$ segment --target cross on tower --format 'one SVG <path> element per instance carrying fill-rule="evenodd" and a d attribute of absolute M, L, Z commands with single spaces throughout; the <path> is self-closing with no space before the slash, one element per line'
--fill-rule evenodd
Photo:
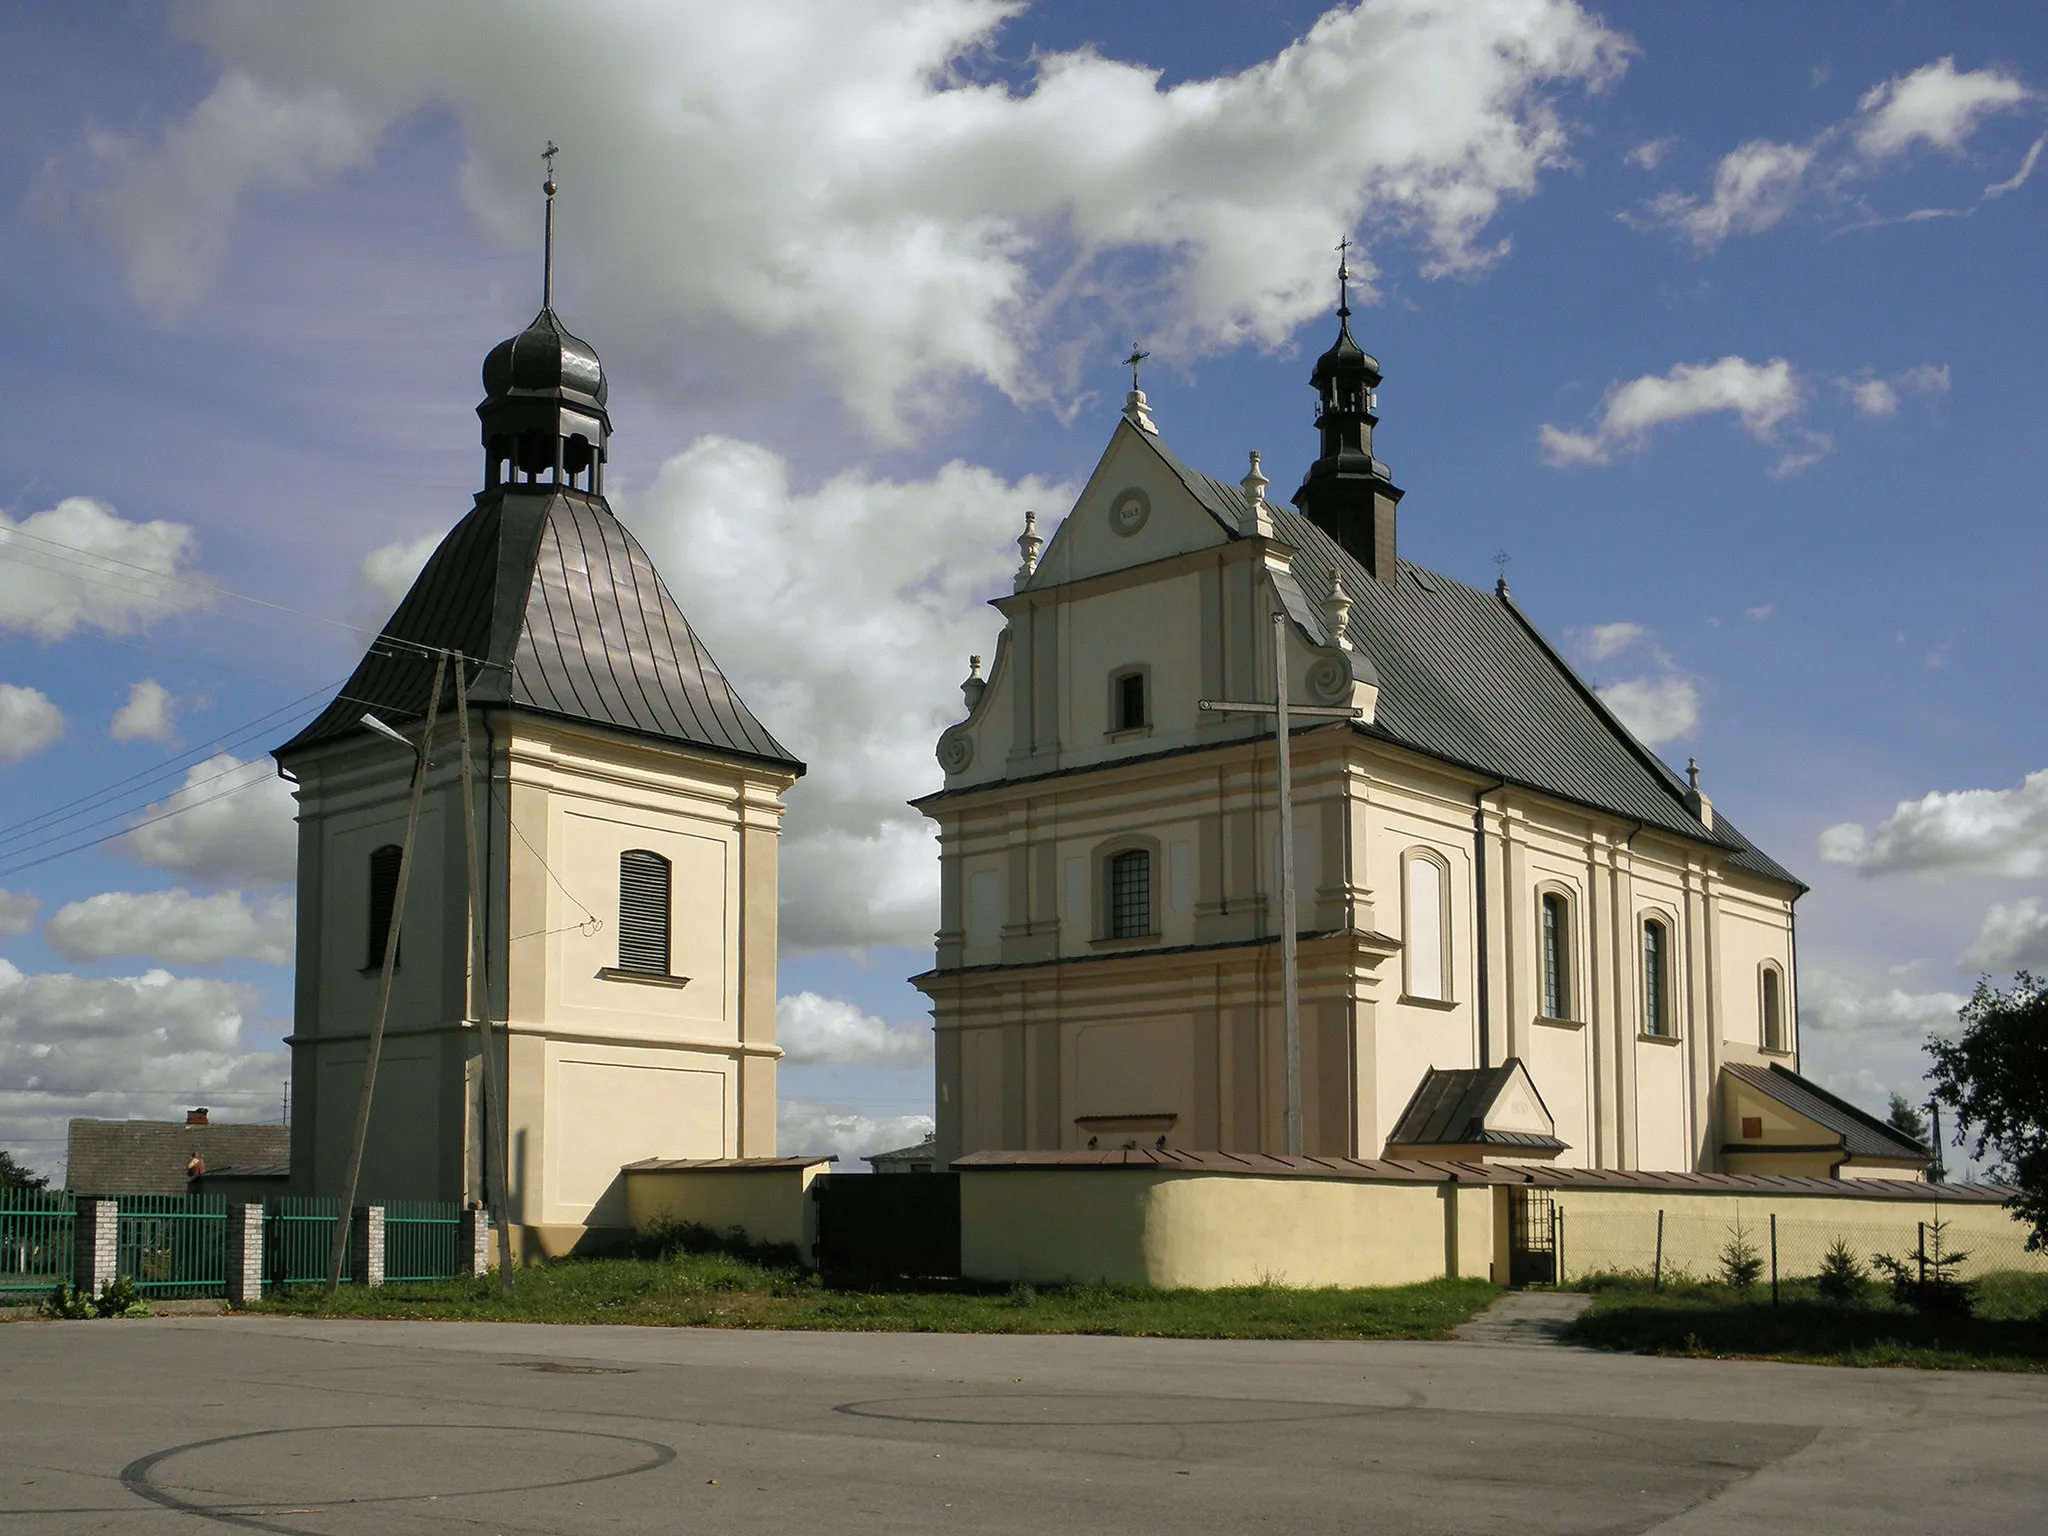
<path fill-rule="evenodd" d="M 1136 392 L 1139 388 L 1139 375 L 1141 363 L 1151 356 L 1149 352 L 1141 350 L 1138 342 L 1134 339 L 1131 354 L 1122 362 L 1132 370 L 1132 390 Z"/>
<path fill-rule="evenodd" d="M 1348 234 L 1341 239 L 1337 248 L 1340 254 L 1339 278 L 1340 286 L 1340 305 L 1338 313 L 1342 316 L 1348 316 L 1350 312 L 1348 305 L 1348 249 L 1351 243 Z"/>
<path fill-rule="evenodd" d="M 542 154 L 546 169 L 547 192 L 552 196 L 553 190 L 553 160 L 559 152 L 558 148 L 550 138 Z"/>

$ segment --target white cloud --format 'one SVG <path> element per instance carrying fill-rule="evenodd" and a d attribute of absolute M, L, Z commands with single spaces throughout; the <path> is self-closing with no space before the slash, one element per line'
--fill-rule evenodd
<path fill-rule="evenodd" d="M 66 724 L 61 710 L 49 697 L 33 687 L 0 683 L 0 761 L 21 761 L 45 749 L 62 735 Z"/>
<path fill-rule="evenodd" d="M 370 625 L 381 625 L 404 597 L 428 559 L 446 536 L 445 530 L 408 541 L 401 540 L 378 548 L 364 558 L 354 579 L 364 598 L 365 615 Z"/>
<path fill-rule="evenodd" d="M 132 685 L 127 700 L 114 715 L 109 726 L 109 734 L 116 741 L 147 740 L 170 744 L 175 738 L 175 699 L 163 686 L 151 679 L 143 679 Z"/>
<path fill-rule="evenodd" d="M 1641 639 L 1645 633 L 1644 625 L 1632 622 L 1615 622 L 1593 626 L 1576 634 L 1576 638 L 1588 661 L 1597 662 L 1609 660 L 1627 649 Z"/>
<path fill-rule="evenodd" d="M 55 1163 L 69 1116 L 168 1118 L 191 1104 L 222 1106 L 225 1118 L 274 1119 L 287 1066 L 282 1050 L 249 1048 L 243 1037 L 258 1008 L 259 989 L 242 983 L 174 976 L 158 968 L 130 977 L 88 978 L 66 973 L 29 974 L 0 958 L 0 1121 L 10 1138 L 46 1168 Z"/>
<path fill-rule="evenodd" d="M 40 907 L 40 900 L 31 894 L 0 891 L 0 937 L 18 936 L 31 930 Z"/>
<path fill-rule="evenodd" d="M 44 934 L 51 948 L 71 960 L 93 960 L 130 955 L 169 964 L 211 964 L 239 958 L 283 966 L 293 960 L 296 904 L 289 895 L 254 900 L 238 889 L 199 897 L 182 888 L 146 893 L 106 892 L 62 906 L 49 920 Z"/>
<path fill-rule="evenodd" d="M 780 997 L 777 1008 L 777 1041 L 790 1065 L 828 1064 L 874 1066 L 930 1063 L 933 1037 L 929 1023 L 891 1025 L 848 1002 L 807 991 Z"/>
<path fill-rule="evenodd" d="M 1927 1094 L 1925 1041 L 1930 1033 L 1952 1031 L 1965 997 L 1945 991 L 1913 993 L 1896 986 L 1871 986 L 1818 965 L 1806 965 L 1797 978 L 1802 1070 L 1828 1088 L 1882 1114 L 1889 1093 L 1901 1092 L 1917 1103 Z"/>
<path fill-rule="evenodd" d="M 1892 815 L 1872 830 L 1859 823 L 1844 822 L 1825 828 L 1818 841 L 1819 857 L 1869 875 L 1898 873 L 1973 874 L 2032 879 L 2048 873 L 2048 769 L 2031 774 L 2014 789 L 1931 792 L 1918 800 L 1899 802 Z"/>
<path fill-rule="evenodd" d="M 2022 106 L 2038 95 L 2009 73 L 1996 69 L 1957 72 L 1952 58 L 1944 58 L 1867 90 L 1850 119 L 1824 128 L 1803 144 L 1756 139 L 1737 147 L 1718 162 L 1710 195 L 1703 197 L 1669 190 L 1648 201 L 1648 221 L 1669 227 L 1706 252 L 1733 235 L 1758 233 L 1779 224 L 1806 196 L 1839 194 L 1848 183 L 1881 172 L 1919 143 L 1931 144 L 1954 155 L 1989 114 Z M 1845 228 L 1866 229 L 1930 218 L 1969 216 L 1971 208 L 1923 208 L 1900 217 L 1864 219 Z M 2035 159 L 2033 152 L 2012 181 L 1985 189 L 1984 198 L 1997 197 L 2023 183 Z"/>
<path fill-rule="evenodd" d="M 198 579 L 188 565 L 197 545 L 189 526 L 161 520 L 139 523 L 124 520 L 108 505 L 87 497 L 69 497 L 16 523 L 0 510 L 0 545 L 9 552 L 0 562 L 0 628 L 26 632 L 44 640 L 60 640 L 85 627 L 124 636 L 166 616 L 211 608 L 213 594 L 188 582 Z"/>
<path fill-rule="evenodd" d="M 843 1171 L 868 1171 L 859 1160 L 865 1156 L 916 1144 L 932 1132 L 934 1121 L 927 1115 L 871 1116 L 852 1109 L 799 1098 L 782 1097 L 778 1103 L 777 1124 L 778 1151 L 783 1155 L 838 1155 Z"/>
<path fill-rule="evenodd" d="M 1754 140 L 1730 152 L 1717 164 L 1711 196 L 1705 199 L 1675 192 L 1661 193 L 1648 204 L 1651 216 L 1685 234 L 1700 250 L 1712 249 L 1733 234 L 1759 233 L 1781 221 L 1791 210 L 1800 195 L 1815 154 L 1813 147 Z"/>
<path fill-rule="evenodd" d="M 587 333 L 635 337 L 651 358 L 717 349 L 720 376 L 738 380 L 783 366 L 777 341 L 793 338 L 871 430 L 901 440 L 911 417 L 957 399 L 960 380 L 981 380 L 1022 399 L 1046 394 L 1026 356 L 1081 355 L 1101 338 L 1045 336 L 1060 298 L 1114 284 L 1154 345 L 1183 354 L 1250 341 L 1273 346 L 1328 305 L 1333 234 L 1345 228 L 1416 243 L 1427 274 L 1482 268 L 1506 248 L 1487 233 L 1503 202 L 1532 194 L 1544 169 L 1567 162 L 1568 128 L 1557 97 L 1618 77 L 1632 46 L 1571 0 L 1375 0 L 1330 10 L 1296 43 L 1234 75 L 1162 85 L 1160 71 L 1083 49 L 1035 54 L 1025 84 L 984 83 L 975 57 L 1022 6 L 1007 0 L 779 0 L 578 6 L 573 27 L 543 9 L 383 0 L 334 9 L 215 0 L 185 12 L 186 29 L 222 62 L 220 86 L 155 148 L 96 140 L 98 184 L 76 193 L 123 248 L 135 291 L 154 306 L 182 301 L 203 285 L 244 188 L 290 185 L 367 162 L 382 132 L 424 108 L 450 113 L 471 147 L 460 189 L 473 211 L 508 241 L 537 242 L 536 144 L 549 131 L 567 147 L 560 175 L 577 240 L 570 287 Z M 1162 258 L 1158 277 L 1129 281 L 1130 254 Z M 74 162 L 58 180 L 96 174 Z"/>
<path fill-rule="evenodd" d="M 1645 170 L 1655 170 L 1661 165 L 1677 142 L 1672 136 L 1643 141 L 1628 151 L 1624 158 L 1626 164 Z"/>
<path fill-rule="evenodd" d="M 209 883 L 290 884 L 296 876 L 297 833 L 294 802 L 289 787 L 264 759 L 244 763 L 223 751 L 188 769 L 184 784 L 163 802 L 151 805 L 138 817 L 134 829 L 115 842 L 114 849 L 143 864 L 191 876 Z"/>
<path fill-rule="evenodd" d="M 1657 427 L 1707 414 L 1731 411 L 1753 437 L 1770 443 L 1780 424 L 1800 410 L 1804 402 L 1800 382 L 1790 364 L 1781 357 L 1759 365 L 1732 354 L 1709 364 L 1679 364 L 1663 375 L 1646 375 L 1608 388 L 1599 419 L 1591 431 L 1569 431 L 1545 423 L 1539 437 L 1543 459 L 1553 465 L 1608 464 L 1617 451 L 1639 451 Z"/>
<path fill-rule="evenodd" d="M 1674 674 L 1657 677 L 1639 677 L 1620 681 L 1598 689 L 1600 697 L 1642 743 L 1652 747 L 1690 735 L 1698 725 L 1700 705 L 1697 687 L 1691 679 Z"/>
<path fill-rule="evenodd" d="M 985 469 L 956 462 L 917 482 L 881 480 L 849 470 L 806 492 L 792 488 L 786 463 L 766 447 L 710 436 L 667 462 L 646 493 L 619 498 L 621 514 L 648 548 L 695 628 L 752 709 L 810 769 L 790 797 L 781 857 L 784 950 L 894 944 L 928 948 L 937 922 L 937 856 L 929 825 L 904 802 L 941 781 L 933 754 L 939 732 L 963 713 L 958 686 L 971 652 L 989 656 L 1000 620 L 979 601 L 1008 586 L 1025 509 L 1068 505 L 1073 491 L 1032 478 L 1009 484 Z"/>
<path fill-rule="evenodd" d="M 2029 897 L 2013 903 L 1996 903 L 1988 909 L 1975 940 L 1961 958 L 1960 965 L 1976 971 L 1994 972 L 2024 969 L 2048 970 L 2048 912 L 2038 898 Z"/>
<path fill-rule="evenodd" d="M 1997 199 L 2019 189 L 2030 177 L 2041 155 L 2044 145 L 2048 145 L 2048 135 L 2036 138 L 2028 150 L 2017 172 L 2006 180 L 1986 186 L 1983 195 L 1986 200 Z"/>
<path fill-rule="evenodd" d="M 1945 393 L 1951 388 L 1951 375 L 1948 365 L 1919 365 L 1888 377 L 1879 377 L 1867 370 L 1860 377 L 1836 379 L 1836 385 L 1847 394 L 1857 410 L 1866 416 L 1883 417 L 1895 414 L 1900 406 L 1900 392 L 1924 395 Z"/>
<path fill-rule="evenodd" d="M 2019 107 L 2035 94 L 2009 73 L 1996 69 L 1957 72 L 1952 57 L 1946 57 L 1872 88 L 1860 99 L 1853 133 L 1857 148 L 1872 161 L 1895 157 L 1923 141 L 1950 153 L 1957 152 L 1987 114 Z"/>
<path fill-rule="evenodd" d="M 1771 617 L 1773 610 L 1773 604 L 1761 604 L 1744 609 L 1744 616 L 1758 622 L 1766 621 Z"/>

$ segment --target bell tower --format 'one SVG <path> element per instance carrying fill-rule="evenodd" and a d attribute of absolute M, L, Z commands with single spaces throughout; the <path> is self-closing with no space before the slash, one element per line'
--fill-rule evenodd
<path fill-rule="evenodd" d="M 1373 456 L 1372 432 L 1378 423 L 1376 392 L 1382 378 L 1377 360 L 1360 348 L 1349 329 L 1348 238 L 1339 246 L 1340 332 L 1334 344 L 1317 361 L 1310 381 L 1317 394 L 1316 419 L 1321 451 L 1292 500 L 1307 518 L 1330 534 L 1379 581 L 1391 584 L 1397 577 L 1396 508 L 1404 493 L 1392 483 L 1390 468 Z"/>

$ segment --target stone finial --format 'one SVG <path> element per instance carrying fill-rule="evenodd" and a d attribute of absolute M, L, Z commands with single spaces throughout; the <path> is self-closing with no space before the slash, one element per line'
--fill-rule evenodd
<path fill-rule="evenodd" d="M 1345 649 L 1351 649 L 1347 631 L 1351 602 L 1342 585 L 1340 575 L 1333 569 L 1329 591 L 1323 602 L 1323 615 L 1332 643 Z"/>
<path fill-rule="evenodd" d="M 1273 533 L 1270 504 L 1266 501 L 1265 490 L 1270 483 L 1261 471 L 1259 451 L 1254 450 L 1249 453 L 1249 470 L 1240 483 L 1247 505 L 1241 521 L 1241 532 L 1248 537 L 1271 537 Z"/>
<path fill-rule="evenodd" d="M 1159 431 L 1149 413 L 1147 397 L 1141 389 L 1133 388 L 1127 394 L 1122 415 L 1136 427 L 1156 437 Z"/>
<path fill-rule="evenodd" d="M 1036 522 L 1035 511 L 1026 510 L 1024 530 L 1016 541 L 1022 559 L 1014 579 L 1014 589 L 1021 590 L 1031 578 L 1037 569 L 1039 557 L 1044 541 L 1036 532 Z"/>
<path fill-rule="evenodd" d="M 1687 770 L 1688 788 L 1684 798 L 1688 808 L 1706 829 L 1711 830 L 1715 827 L 1714 813 L 1711 801 L 1700 787 L 1700 769 L 1696 758 L 1689 758 Z"/>
<path fill-rule="evenodd" d="M 982 661 L 980 655 L 971 655 L 970 660 L 970 674 L 960 685 L 967 711 L 971 715 L 978 706 L 987 686 L 986 681 L 980 676 Z"/>
<path fill-rule="evenodd" d="M 1687 775 L 1689 786 L 1693 791 L 1698 792 L 1700 785 L 1700 767 L 1696 757 L 1688 757 Z"/>

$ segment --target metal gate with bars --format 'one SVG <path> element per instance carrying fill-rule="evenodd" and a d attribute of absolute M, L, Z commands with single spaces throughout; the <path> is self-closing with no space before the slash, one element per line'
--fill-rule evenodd
<path fill-rule="evenodd" d="M 116 1274 L 129 1280 L 147 1297 L 158 1299 L 220 1296 L 226 1294 L 227 1205 L 217 1196 L 123 1196 L 119 1198 L 116 1259 Z"/>
<path fill-rule="evenodd" d="M 1558 1215 L 1551 1191 L 1512 1187 L 1509 1191 L 1509 1285 L 1514 1286 L 1533 1284 L 1553 1284 L 1557 1281 Z"/>
<path fill-rule="evenodd" d="M 19 1304 L 28 1300 L 40 1301 L 60 1282 L 72 1278 L 75 1202 L 70 1194 L 7 1187 L 0 1189 L 0 1304 Z"/>

